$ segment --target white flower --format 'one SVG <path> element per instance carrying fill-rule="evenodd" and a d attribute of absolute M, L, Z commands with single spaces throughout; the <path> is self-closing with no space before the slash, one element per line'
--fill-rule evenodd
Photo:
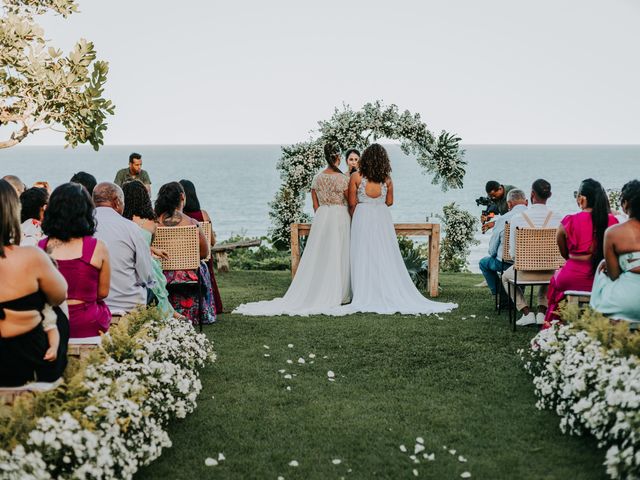
<path fill-rule="evenodd" d="M 471 473 L 467 471 L 463 472 L 460 476 L 462 478 L 471 478 Z"/>
<path fill-rule="evenodd" d="M 212 466 L 216 466 L 218 465 L 218 461 L 216 459 L 209 457 L 207 458 L 206 458 L 204 462 L 206 466 L 210 467 Z"/>
<path fill-rule="evenodd" d="M 335 373 L 333 371 L 329 370 L 327 373 L 328 378 L 335 378 Z"/>
<path fill-rule="evenodd" d="M 338 465 L 342 463 L 342 460 L 337 458 L 335 459 L 333 459 L 332 462 L 334 465 Z"/>
<path fill-rule="evenodd" d="M 298 359 L 298 363 L 301 364 L 305 364 L 305 359 L 301 357 Z"/>
<path fill-rule="evenodd" d="M 299 462 L 297 460 L 294 460 L 290 461 L 288 465 L 292 467 L 297 467 L 299 466 Z"/>
<path fill-rule="evenodd" d="M 399 448 L 401 452 L 406 453 L 407 451 L 407 449 L 405 445 L 400 445 L 400 447 Z"/>

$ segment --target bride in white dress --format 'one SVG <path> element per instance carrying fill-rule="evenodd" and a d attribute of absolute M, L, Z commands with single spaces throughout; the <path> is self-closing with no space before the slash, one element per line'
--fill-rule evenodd
<path fill-rule="evenodd" d="M 347 204 L 347 196 L 349 180 L 339 169 L 341 154 L 337 147 L 327 144 L 324 149 L 328 167 L 314 177 L 311 192 L 315 214 L 311 230 L 296 275 L 284 297 L 272 300 L 243 304 L 232 312 L 253 316 L 298 315 L 303 316 L 328 313 L 342 304 L 349 302 L 351 296 L 350 281 L 350 217 Z"/>
<path fill-rule="evenodd" d="M 435 302 L 427 299 L 418 291 L 411 279 L 403 261 L 389 208 L 393 203 L 393 183 L 390 176 L 391 168 L 386 150 L 380 144 L 372 144 L 361 155 L 359 172 L 353 174 L 350 180 L 348 197 L 350 207 L 354 210 L 351 231 L 351 278 L 353 294 L 352 304 L 337 308 L 336 314 L 363 312 L 370 312 L 382 314 L 427 314 L 448 312 L 457 307 L 457 304 Z"/>

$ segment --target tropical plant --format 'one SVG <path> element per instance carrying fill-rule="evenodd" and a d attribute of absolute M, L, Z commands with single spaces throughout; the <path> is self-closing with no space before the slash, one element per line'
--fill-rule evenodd
<path fill-rule="evenodd" d="M 114 105 L 103 96 L 108 70 L 107 62 L 96 60 L 96 53 L 93 43 L 81 38 L 67 55 L 49 43 L 42 28 L 35 21 L 36 16 L 52 12 L 65 18 L 78 11 L 76 0 L 2 0 L 3 4 L 0 19 L 0 127 L 8 127 L 7 139 L 0 141 L 0 149 L 17 145 L 29 135 L 41 129 L 51 129 L 64 133 L 67 144 L 75 147 L 81 143 L 90 143 L 96 151 L 103 143 L 103 134 L 107 127 L 106 117 L 114 112 Z"/>
<path fill-rule="evenodd" d="M 398 242 L 404 263 L 411 278 L 416 287 L 420 290 L 426 289 L 428 281 L 428 249 L 425 245 L 421 245 L 416 243 L 408 237 L 399 237 Z"/>
<path fill-rule="evenodd" d="M 443 190 L 462 187 L 466 164 L 463 158 L 464 151 L 460 146 L 461 139 L 455 135 L 443 132 L 437 137 L 428 130 L 418 114 L 413 114 L 408 111 L 400 112 L 396 105 L 385 106 L 379 101 L 365 104 L 361 110 L 355 111 L 345 104 L 342 109 L 336 109 L 331 119 L 318 122 L 319 127 L 316 137 L 304 142 L 282 147 L 282 155 L 277 165 L 283 182 L 272 203 L 270 215 L 272 222 L 271 235 L 275 245 L 288 247 L 290 242 L 290 225 L 294 223 L 309 222 L 309 217 L 303 213 L 304 195 L 309 189 L 314 175 L 324 164 L 323 147 L 326 142 L 335 143 L 340 149 L 357 148 L 362 149 L 379 139 L 399 140 L 401 149 L 405 154 L 415 156 L 418 162 L 424 169 L 424 173 L 432 175 L 432 183 L 439 184 Z"/>

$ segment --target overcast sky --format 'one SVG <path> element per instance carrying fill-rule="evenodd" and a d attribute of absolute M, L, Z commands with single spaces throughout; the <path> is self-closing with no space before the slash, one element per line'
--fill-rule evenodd
<path fill-rule="evenodd" d="M 109 120 L 106 144 L 188 144 L 291 143 L 306 139 L 318 120 L 325 119 L 344 102 L 356 108 L 376 98 L 420 114 L 430 129 L 457 132 L 465 143 L 570 143 L 640 143 L 640 61 L 640 0 L 538 0 L 525 2 L 510 0 L 326 0 L 313 2 L 302 0 L 180 0 L 79 0 L 81 12 L 67 20 L 44 19 L 47 36 L 66 49 L 82 36 L 95 42 L 100 58 L 110 62 L 107 95 L 116 103 L 116 115 Z M 40 132 L 26 144 L 63 144 L 62 137 Z"/>

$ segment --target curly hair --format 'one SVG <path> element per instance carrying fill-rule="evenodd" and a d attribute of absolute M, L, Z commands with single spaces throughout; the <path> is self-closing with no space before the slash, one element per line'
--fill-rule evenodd
<path fill-rule="evenodd" d="M 389 177 L 392 170 L 387 152 L 380 144 L 372 144 L 364 150 L 360 159 L 360 174 L 368 180 L 377 183 L 384 183 Z"/>
<path fill-rule="evenodd" d="M 640 181 L 636 179 L 628 182 L 624 185 L 622 189 L 621 202 L 627 202 L 627 206 L 629 213 L 629 217 L 640 221 Z"/>
<path fill-rule="evenodd" d="M 201 210 L 201 208 L 194 184 L 189 180 L 183 179 L 178 182 L 182 185 L 184 190 L 186 199 L 184 207 L 184 211 L 189 212 L 196 212 Z"/>
<path fill-rule="evenodd" d="M 122 188 L 124 195 L 124 206 L 123 217 L 131 220 L 133 216 L 137 216 L 143 219 L 154 220 L 156 219 L 149 194 L 144 184 L 136 179 L 125 183 Z"/>
<path fill-rule="evenodd" d="M 85 187 L 77 183 L 70 182 L 61 185 L 54 190 L 49 199 L 48 207 L 45 212 L 44 218 L 41 226 L 43 231 L 47 236 L 55 238 L 65 242 L 73 238 L 80 238 L 86 236 L 93 236 L 96 230 L 95 207 L 92 199 Z"/>
<path fill-rule="evenodd" d="M 40 220 L 40 213 L 42 208 L 47 204 L 49 196 L 46 189 L 37 187 L 33 187 L 26 190 L 20 195 L 21 211 L 21 222 L 24 222 L 29 219 L 33 219 Z"/>
<path fill-rule="evenodd" d="M 181 201 L 181 197 L 184 193 L 184 190 L 182 186 L 179 182 L 170 182 L 161 187 L 158 193 L 155 204 L 155 213 L 158 218 L 163 215 L 171 216 L 179 209 Z"/>
<path fill-rule="evenodd" d="M 0 258 L 5 258 L 5 247 L 18 244 L 20 243 L 21 235 L 20 220 L 20 205 L 15 188 L 6 180 L 0 178 Z"/>

